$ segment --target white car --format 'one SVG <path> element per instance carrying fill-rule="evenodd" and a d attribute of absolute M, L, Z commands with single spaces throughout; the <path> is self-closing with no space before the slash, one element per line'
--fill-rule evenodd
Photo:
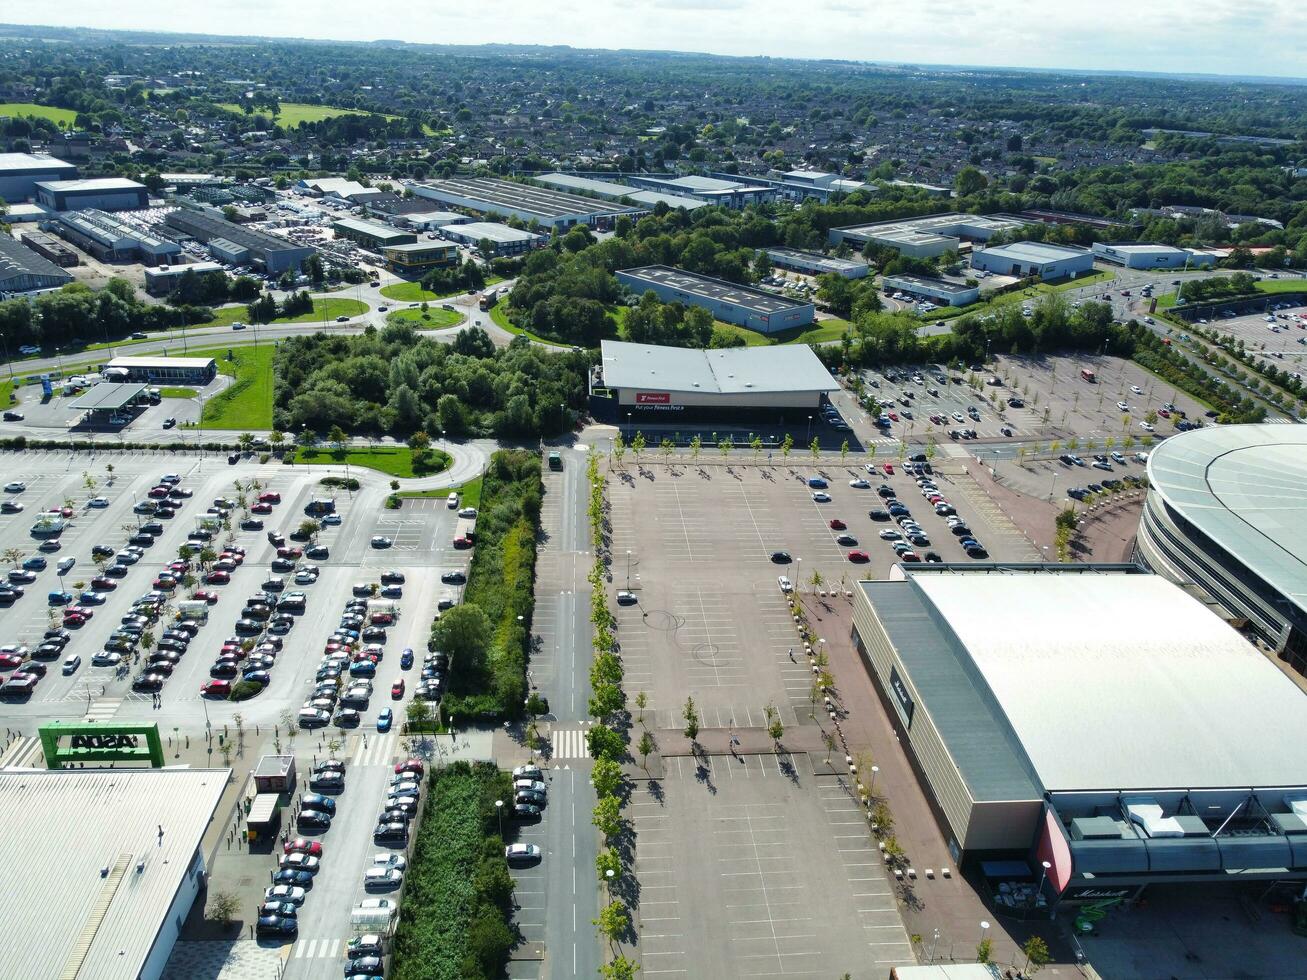
<path fill-rule="evenodd" d="M 105 508 L 109 506 L 110 502 L 107 497 L 97 496 L 87 501 L 87 506 L 91 508 Z"/>
<path fill-rule="evenodd" d="M 1146 421 L 1141 421 L 1140 424 L 1141 428 L 1150 433 L 1155 431 L 1154 426 Z"/>
<path fill-rule="evenodd" d="M 1120 451 L 1113 451 L 1110 455 L 1111 459 L 1117 463 L 1124 465 L 1127 461 L 1125 456 Z"/>
<path fill-rule="evenodd" d="M 287 902 L 297 906 L 302 904 L 306 895 L 305 889 L 297 886 L 280 885 L 265 888 L 265 901 Z"/>
<path fill-rule="evenodd" d="M 789 593 L 793 591 L 793 585 L 790 579 L 787 576 L 781 575 L 777 577 L 778 586 L 783 593 Z"/>
<path fill-rule="evenodd" d="M 898 531 L 890 529 L 886 529 L 879 532 L 879 536 L 884 540 L 891 541 L 899 540 L 904 536 Z"/>
<path fill-rule="evenodd" d="M 380 549 L 392 547 L 393 542 L 391 538 L 386 536 L 379 535 L 371 538 L 370 543 L 372 548 Z"/>
<path fill-rule="evenodd" d="M 107 666 L 112 667 L 118 665 L 123 657 L 119 654 L 111 651 L 103 650 L 92 656 L 92 666 Z"/>
<path fill-rule="evenodd" d="M 13 493 L 19 493 L 26 490 L 26 483 L 19 481 L 14 481 L 6 484 L 4 488 L 6 492 Z"/>
<path fill-rule="evenodd" d="M 831 502 L 831 498 L 829 494 L 823 491 L 814 491 L 812 494 L 812 501 L 820 503 Z"/>
<path fill-rule="evenodd" d="M 853 479 L 849 481 L 849 487 L 857 489 L 870 489 L 870 483 L 863 479 Z"/>
<path fill-rule="evenodd" d="M 403 880 L 403 872 L 395 868 L 371 867 L 365 870 L 364 879 L 364 885 L 366 889 L 391 889 L 399 887 Z"/>
<path fill-rule="evenodd" d="M 75 654 L 68 657 L 63 661 L 62 668 L 62 674 L 69 675 L 75 673 L 81 664 L 81 657 Z"/>
<path fill-rule="evenodd" d="M 1128 412 L 1130 409 L 1128 403 L 1124 401 L 1117 401 L 1117 407 L 1120 411 L 1124 412 Z"/>
<path fill-rule="evenodd" d="M 299 585 L 312 584 L 317 581 L 318 574 L 305 569 L 301 569 L 294 575 L 294 583 Z"/>
<path fill-rule="evenodd" d="M 405 856 L 397 853 L 383 852 L 374 853 L 373 864 L 374 867 L 391 868 L 403 871 L 406 867 L 406 860 Z"/>
<path fill-rule="evenodd" d="M 477 508 L 471 507 L 466 507 L 459 510 L 457 517 L 465 519 L 475 519 L 478 514 Z"/>
<path fill-rule="evenodd" d="M 513 843 L 505 847 L 505 858 L 509 863 L 538 860 L 543 856 L 539 845 L 523 843 Z"/>
<path fill-rule="evenodd" d="M 1131 385 L 1131 390 L 1133 394 L 1141 395 L 1144 393 L 1142 388 L 1137 385 Z"/>
<path fill-rule="evenodd" d="M 353 911 L 365 914 L 383 912 L 389 913 L 392 917 L 397 914 L 397 906 L 391 899 L 366 899 L 355 906 Z"/>

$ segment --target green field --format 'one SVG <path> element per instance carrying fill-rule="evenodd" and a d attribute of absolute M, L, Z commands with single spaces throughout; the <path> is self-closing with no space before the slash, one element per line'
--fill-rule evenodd
<path fill-rule="evenodd" d="M 73 126 L 77 113 L 72 110 L 29 103 L 0 103 L 0 116 L 28 116 L 47 119 L 61 126 L 68 127 Z"/>
<path fill-rule="evenodd" d="M 272 426 L 273 387 L 272 376 L 273 344 L 254 346 L 242 346 L 231 349 L 234 360 L 226 360 L 228 348 L 222 347 L 189 352 L 191 356 L 211 356 L 216 359 L 220 373 L 228 375 L 235 379 L 229 387 L 203 404 L 202 422 L 205 427 L 245 431 L 270 430 Z"/>
<path fill-rule="evenodd" d="M 371 113 L 366 110 L 352 109 L 300 103 L 281 103 L 273 122 L 285 128 L 293 128 L 305 122 L 313 123 L 345 115 L 379 115 L 389 120 L 400 119 L 398 115 L 382 113 Z M 236 112 L 243 112 L 242 107 L 232 103 L 219 103 L 219 107 Z M 451 131 L 434 131 L 428 126 L 424 126 L 425 133 L 430 136 L 450 135 Z M 266 110 L 258 111 L 266 116 Z"/>
<path fill-rule="evenodd" d="M 162 398 L 174 398 L 187 399 L 196 397 L 197 393 L 196 390 L 188 387 L 164 387 L 159 390 Z"/>
<path fill-rule="evenodd" d="M 14 380 L 7 378 L 0 382 L 0 405 L 5 406 L 12 404 L 14 396 Z"/>
<path fill-rule="evenodd" d="M 419 308 L 410 308 L 391 312 L 387 317 L 387 322 L 401 322 L 408 323 L 420 330 L 431 330 L 447 328 L 457 325 L 465 319 L 462 314 L 437 307 L 430 307 L 425 313 Z"/>
<path fill-rule="evenodd" d="M 400 302 L 429 302 L 452 295 L 459 295 L 465 291 L 460 290 L 449 293 L 439 294 L 423 289 L 420 282 L 398 282 L 381 287 L 380 292 L 382 296 Z"/>
<path fill-rule="evenodd" d="M 333 322 L 337 316 L 356 316 L 368 311 L 368 305 L 358 300 L 343 298 L 314 299 L 314 311 L 288 318 L 277 317 L 272 324 L 287 324 Z M 214 318 L 206 323 L 195 325 L 199 327 L 228 326 L 237 321 L 248 322 L 248 310 L 244 304 L 217 308 Z"/>
<path fill-rule="evenodd" d="M 461 494 L 460 506 L 479 508 L 483 481 L 483 477 L 479 477 L 460 486 L 416 491 L 402 491 L 397 494 L 401 499 L 445 499 L 451 491 Z"/>
<path fill-rule="evenodd" d="M 430 449 L 426 452 L 427 465 L 421 465 L 415 470 L 412 449 L 406 446 L 385 449 L 356 447 L 340 450 L 325 448 L 297 448 L 294 462 L 309 465 L 349 465 L 370 468 L 397 478 L 410 478 L 435 474 L 447 468 L 451 458 L 440 450 Z M 445 489 L 442 494 L 447 495 L 449 491 Z"/>

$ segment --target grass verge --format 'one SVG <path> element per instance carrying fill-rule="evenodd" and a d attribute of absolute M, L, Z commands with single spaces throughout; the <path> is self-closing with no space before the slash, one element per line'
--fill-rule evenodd
<path fill-rule="evenodd" d="M 273 344 L 231 348 L 233 360 L 227 360 L 228 347 L 191 351 L 192 356 L 211 356 L 215 358 L 220 372 L 235 379 L 230 386 L 204 403 L 201 420 L 206 427 L 247 431 L 271 429 L 273 401 L 272 363 L 274 352 Z"/>
<path fill-rule="evenodd" d="M 436 293 L 423 289 L 420 282 L 410 282 L 406 281 L 387 285 L 380 288 L 381 295 L 389 299 L 401 302 L 429 302 L 450 296 L 459 295 L 466 291 L 458 290 L 447 293 Z"/>
<path fill-rule="evenodd" d="M 159 389 L 162 398 L 172 398 L 187 399 L 197 397 L 197 390 L 187 387 L 164 387 Z"/>
<path fill-rule="evenodd" d="M 425 313 L 420 309 L 409 308 L 392 312 L 387 315 L 387 323 L 401 322 L 410 324 L 420 330 L 431 330 L 442 329 L 454 326 L 462 322 L 465 318 L 462 314 L 437 307 L 431 307 Z"/>
<path fill-rule="evenodd" d="M 316 447 L 298 447 L 295 456 L 295 462 L 307 465 L 348 465 L 369 468 L 397 478 L 410 478 L 438 473 L 448 467 L 451 458 L 440 450 L 428 449 L 415 460 L 412 448 L 405 446 L 389 448 L 358 448 L 335 449 Z"/>
<path fill-rule="evenodd" d="M 322 322 L 333 322 L 337 316 L 356 316 L 368 311 L 368 305 L 358 300 L 345 298 L 315 299 L 313 312 L 290 317 L 277 317 L 272 324 L 288 324 Z M 216 309 L 214 319 L 195 327 L 229 326 L 236 321 L 248 322 L 248 309 L 244 304 Z"/>
<path fill-rule="evenodd" d="M 483 477 L 478 477 L 460 486 L 435 489 L 408 491 L 400 491 L 397 495 L 402 499 L 445 499 L 451 491 L 459 493 L 461 506 L 479 508 L 483 481 Z"/>
<path fill-rule="evenodd" d="M 535 334 L 517 327 L 509 318 L 507 303 L 501 302 L 491 309 L 490 314 L 491 320 L 498 326 L 510 333 L 516 335 L 524 335 L 533 342 L 548 346 L 567 349 L 571 346 Z"/>

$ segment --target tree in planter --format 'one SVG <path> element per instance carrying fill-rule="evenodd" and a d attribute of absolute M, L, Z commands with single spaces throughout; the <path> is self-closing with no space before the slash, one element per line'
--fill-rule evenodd
<path fill-rule="evenodd" d="M 238 437 L 238 444 L 242 452 L 249 452 L 255 438 L 253 434 L 249 432 L 242 432 Z"/>
<path fill-rule="evenodd" d="M 591 715 L 601 719 L 609 718 L 619 713 L 625 707 L 625 695 L 619 685 L 611 683 L 602 683 L 595 686 L 588 702 L 588 709 Z"/>
<path fill-rule="evenodd" d="M 634 980 L 635 974 L 639 967 L 623 955 L 618 954 L 612 961 L 602 964 L 600 968 L 600 973 L 602 980 Z"/>
<path fill-rule="evenodd" d="M 617 465 L 620 467 L 623 461 L 626 450 L 625 442 L 619 432 L 613 439 L 611 454 L 615 460 Z"/>
<path fill-rule="evenodd" d="M 225 928 L 230 926 L 240 906 L 240 901 L 234 893 L 226 890 L 216 892 L 211 901 L 208 910 L 208 916 Z"/>
<path fill-rule="evenodd" d="M 587 746 L 592 757 L 596 759 L 605 759 L 619 760 L 626 754 L 626 746 L 622 735 L 617 731 L 602 724 L 591 725 L 586 734 Z"/>
<path fill-rule="evenodd" d="M 750 442 L 750 447 L 753 453 L 755 464 L 759 461 L 763 446 L 761 437 L 755 434 L 753 438 Z"/>
<path fill-rule="evenodd" d="M 3 552 L 3 560 L 17 568 L 23 559 L 25 554 L 24 549 L 11 547 L 7 549 Z"/>
<path fill-rule="evenodd" d="M 622 820 L 620 812 L 620 802 L 615 796 L 600 798 L 592 813 L 592 823 L 609 841 L 616 838 L 622 833 Z"/>
<path fill-rule="evenodd" d="M 672 456 L 675 446 L 669 438 L 665 437 L 661 440 L 659 448 L 661 454 L 666 461 Z"/>
<path fill-rule="evenodd" d="M 693 460 L 698 461 L 702 446 L 702 441 L 699 435 L 696 435 L 691 438 L 690 443 L 691 456 Z"/>
<path fill-rule="evenodd" d="M 692 697 L 687 697 L 683 710 L 682 715 L 685 722 L 684 735 L 690 741 L 692 749 L 697 746 L 697 736 L 700 730 L 697 709 Z"/>
<path fill-rule="evenodd" d="M 107 475 L 107 481 L 109 485 L 113 484 L 115 468 L 112 463 L 108 463 L 105 468 Z"/>
<path fill-rule="evenodd" d="M 613 878 L 619 877 L 622 871 L 621 857 L 615 849 L 610 848 L 598 853 L 596 857 L 596 871 L 598 881 L 603 882 L 609 879 L 607 872 L 613 871 Z"/>
<path fill-rule="evenodd" d="M 781 444 L 781 451 L 783 457 L 787 462 L 794 445 L 794 440 L 792 436 L 787 433 L 784 438 Z"/>
<path fill-rule="evenodd" d="M 298 530 L 301 537 L 304 537 L 312 541 L 321 530 L 321 526 L 317 521 L 310 519 L 305 519 L 299 526 Z"/>
<path fill-rule="evenodd" d="M 781 749 L 780 742 L 784 734 L 784 726 L 782 721 L 776 708 L 773 704 L 768 704 L 764 709 L 764 714 L 768 723 L 767 728 L 768 733 L 775 743 L 777 750 Z"/>
<path fill-rule="evenodd" d="M 820 443 L 819 438 L 814 437 L 810 445 L 810 450 L 812 458 L 814 461 L 818 460 L 820 453 Z"/>
<path fill-rule="evenodd" d="M 610 759 L 598 759 L 592 766 L 591 779 L 598 797 L 618 796 L 625 784 L 624 776 L 620 764 Z"/>
<path fill-rule="evenodd" d="M 977 963 L 986 964 L 991 963 L 992 951 L 992 941 L 987 936 L 979 942 L 976 948 Z"/>
<path fill-rule="evenodd" d="M 849 450 L 849 443 L 847 439 L 841 443 L 840 450 L 841 461 L 846 463 Z"/>
<path fill-rule="evenodd" d="M 269 436 L 269 442 L 273 449 L 279 453 L 283 447 L 285 440 L 285 434 L 279 430 L 273 430 Z"/>
<path fill-rule="evenodd" d="M 611 902 L 601 910 L 597 919 L 592 920 L 601 935 L 607 939 L 611 945 L 616 943 L 626 934 L 630 927 L 630 917 L 625 905 L 619 899 Z"/>
<path fill-rule="evenodd" d="M 643 733 L 637 746 L 637 750 L 641 757 L 641 764 L 643 769 L 648 773 L 647 764 L 647 757 L 654 751 L 656 746 L 652 734 L 646 730 Z"/>
<path fill-rule="evenodd" d="M 406 716 L 411 729 L 420 730 L 431 720 L 431 711 L 429 702 L 422 698 L 413 698 L 406 707 Z"/>
<path fill-rule="evenodd" d="M 836 742 L 836 740 L 833 732 L 823 730 L 822 735 L 822 741 L 827 750 L 827 755 L 825 761 L 829 765 L 831 755 L 833 752 Z"/>
<path fill-rule="evenodd" d="M 631 450 L 637 466 L 639 466 L 641 453 L 646 449 L 646 441 L 642 431 L 637 431 L 631 443 Z"/>

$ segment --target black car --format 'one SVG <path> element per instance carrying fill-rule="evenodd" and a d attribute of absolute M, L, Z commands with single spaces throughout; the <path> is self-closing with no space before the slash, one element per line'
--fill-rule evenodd
<path fill-rule="evenodd" d="M 264 522 L 260 519 L 255 517 L 243 519 L 239 527 L 243 530 L 261 530 L 264 526 Z"/>
<path fill-rule="evenodd" d="M 115 563 L 106 567 L 103 572 L 106 577 L 115 578 L 123 578 L 128 574 L 129 566 Z"/>
<path fill-rule="evenodd" d="M 271 562 L 271 569 L 275 572 L 289 572 L 294 570 L 296 563 L 293 559 L 278 557 Z"/>
<path fill-rule="evenodd" d="M 868 512 L 870 519 L 874 521 L 885 522 L 890 521 L 890 514 L 885 509 L 874 509 Z"/>
<path fill-rule="evenodd" d="M 145 674 L 137 677 L 132 686 L 132 690 L 140 692 L 156 692 L 162 689 L 164 682 L 164 677 L 159 674 Z"/>
<path fill-rule="evenodd" d="M 275 938 L 292 937 L 298 934 L 297 918 L 278 915 L 259 916 L 256 926 L 256 936 L 263 938 Z"/>
<path fill-rule="evenodd" d="M 466 583 L 466 576 L 461 570 L 456 570 L 441 573 L 441 582 L 447 584 L 462 584 Z"/>
<path fill-rule="evenodd" d="M 401 821 L 380 821 L 374 830 L 373 839 L 375 844 L 388 844 L 405 845 L 408 840 L 408 829 L 406 823 Z"/>
<path fill-rule="evenodd" d="M 216 679 L 228 679 L 235 678 L 239 672 L 239 666 L 235 661 L 222 660 L 215 663 L 210 669 L 209 676 Z"/>
<path fill-rule="evenodd" d="M 369 626 L 362 631 L 361 637 L 364 642 L 377 642 L 382 643 L 386 642 L 387 637 L 387 633 L 384 628 L 377 626 Z"/>
<path fill-rule="evenodd" d="M 780 564 L 788 564 L 792 562 L 792 557 L 788 551 L 781 550 L 772 552 L 770 558 L 773 563 Z"/>
<path fill-rule="evenodd" d="M 164 528 L 162 524 L 155 521 L 142 524 L 140 528 L 141 533 L 156 536 L 163 534 Z"/>
<path fill-rule="evenodd" d="M 311 886 L 314 875 L 306 871 L 287 868 L 279 870 L 272 875 L 272 885 L 287 885 L 306 888 Z M 318 813 L 318 811 L 306 811 L 301 812 L 299 819 L 300 826 L 305 826 L 304 815 L 310 813 Z M 330 821 L 329 816 L 327 823 L 322 826 L 329 826 Z"/>
<path fill-rule="evenodd" d="M 324 545 L 314 545 L 306 550 L 305 556 L 310 559 L 320 560 L 329 558 L 330 553 L 328 547 Z"/>
<path fill-rule="evenodd" d="M 128 540 L 130 544 L 140 547 L 151 547 L 156 539 L 154 535 L 142 532 L 131 536 Z"/>
<path fill-rule="evenodd" d="M 380 579 L 382 584 L 405 584 L 405 574 L 396 570 L 389 570 L 382 573 Z"/>
<path fill-rule="evenodd" d="M 315 792 L 327 794 L 338 794 L 344 790 L 345 784 L 343 773 L 335 770 L 331 770 L 320 774 L 311 776 L 309 782 L 310 789 Z"/>

